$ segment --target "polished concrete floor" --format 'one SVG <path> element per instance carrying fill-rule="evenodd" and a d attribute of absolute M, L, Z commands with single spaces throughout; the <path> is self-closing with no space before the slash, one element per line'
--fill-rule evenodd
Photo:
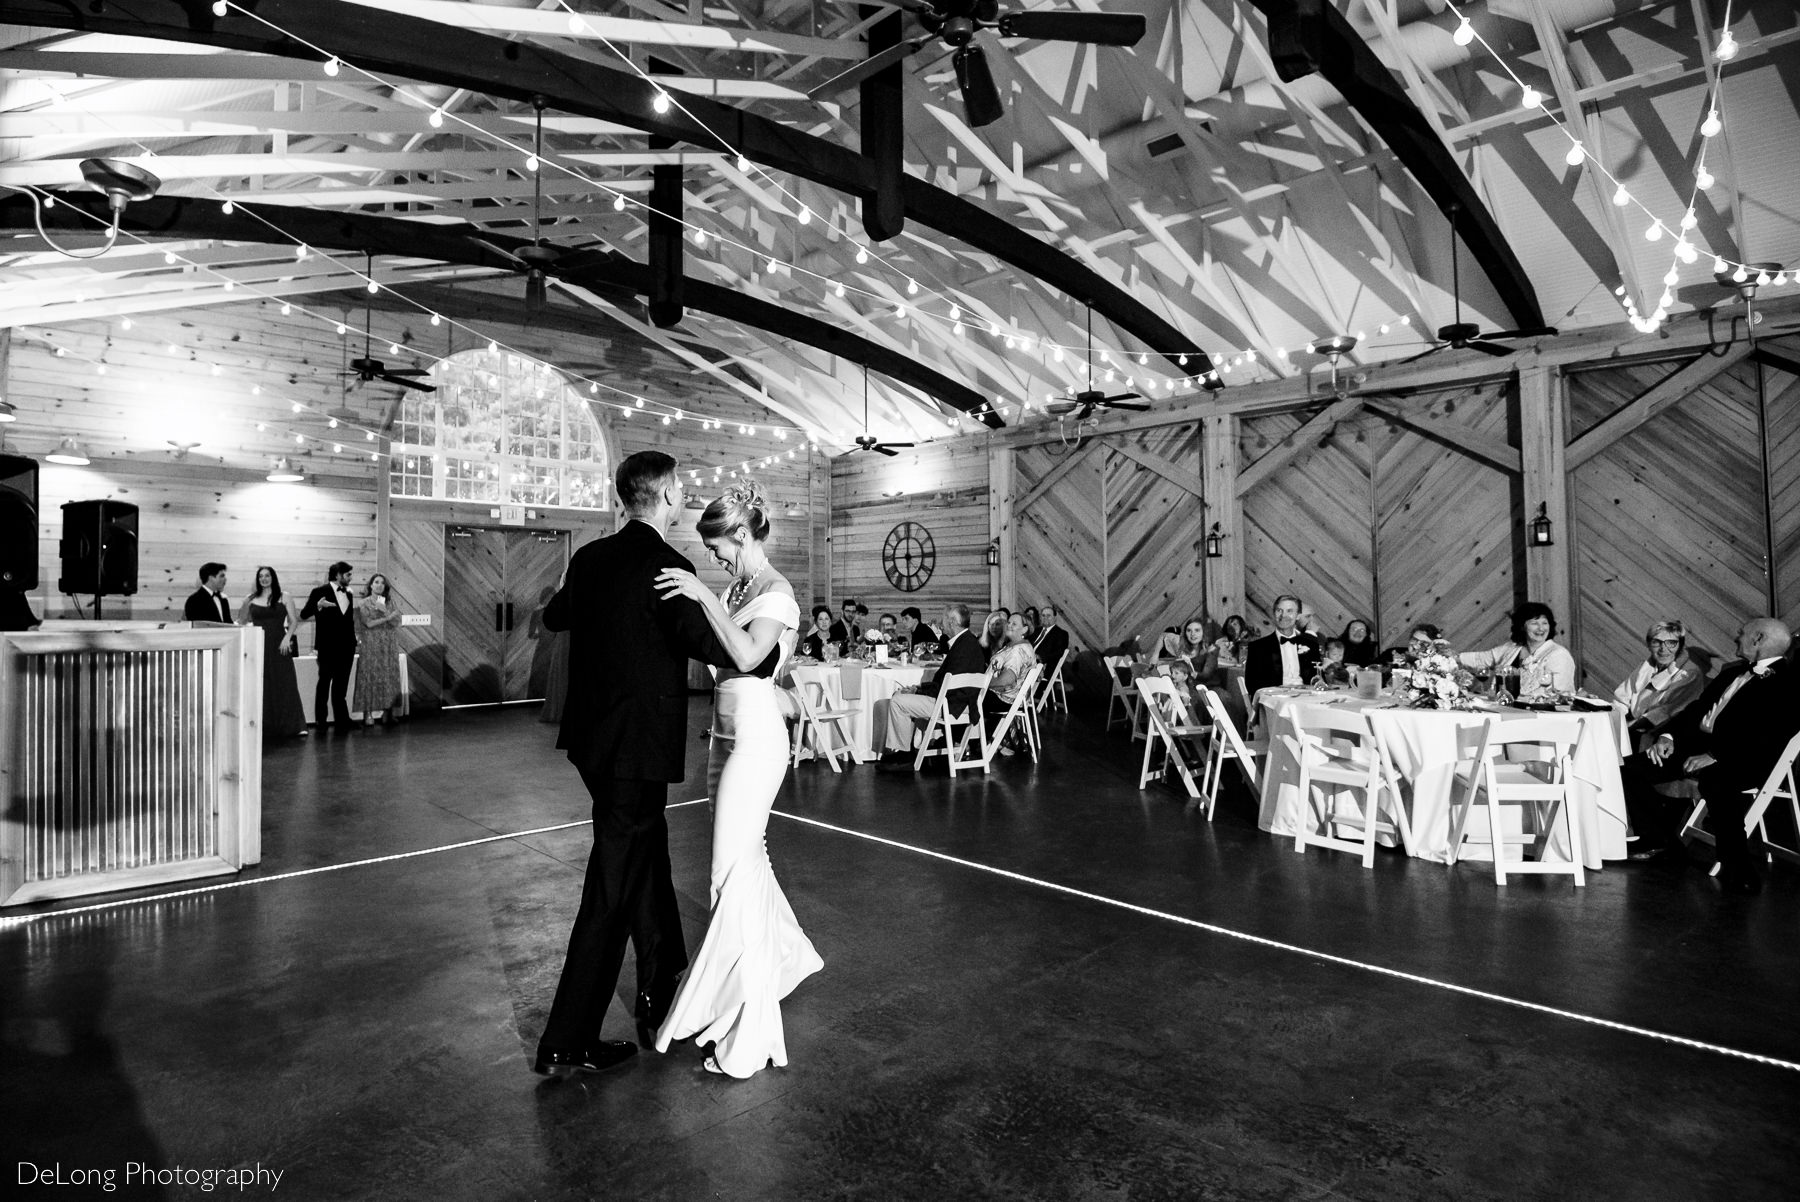
<path fill-rule="evenodd" d="M 39 1183 L 15 1197 L 283 1197 L 306 1199 L 843 1199 L 1793 1198 L 1800 1173 L 1800 873 L 1778 869 L 1760 898 L 1722 898 L 1702 872 L 1610 867 L 1577 891 L 1565 880 L 1519 880 L 1500 891 L 1478 864 L 1453 869 L 1385 852 L 1370 872 L 1344 854 L 1294 851 L 1255 829 L 1251 798 L 1235 792 L 1209 825 L 1166 789 L 1135 789 L 1136 749 L 1083 716 L 1053 722 L 1045 762 L 1002 761 L 986 780 L 800 768 L 778 801 L 768 840 L 788 897 L 826 962 L 784 1005 L 791 1065 L 739 1083 L 706 1075 L 691 1046 L 571 1083 L 533 1077 L 528 1060 L 548 1007 L 591 836 L 584 820 L 586 796 L 529 708 L 458 712 L 389 731 L 306 739 L 271 750 L 265 765 L 265 859 L 242 886 L 17 922 L 0 929 L 5 1069 L 0 1104 L 9 1160 L 62 1174 L 114 1171 L 117 1190 Z M 706 922 L 708 810 L 694 803 L 671 809 L 673 855 L 692 946 Z M 132 1162 L 163 1170 L 256 1169 L 283 1175 L 241 1191 L 126 1182 Z M 705 791 L 699 742 L 680 801 Z M 605 1033 L 630 1037 L 623 1001 Z"/>

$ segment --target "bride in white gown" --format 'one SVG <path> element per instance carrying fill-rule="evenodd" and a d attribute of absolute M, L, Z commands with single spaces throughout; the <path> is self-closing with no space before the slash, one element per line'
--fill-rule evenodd
<path fill-rule="evenodd" d="M 737 1078 L 747 1078 L 769 1063 L 785 1067 L 787 1059 L 779 1002 L 823 964 L 777 884 L 765 845 L 767 817 L 788 765 L 786 728 L 772 678 L 793 647 L 800 615 L 790 584 L 769 565 L 766 548 L 769 525 L 764 500 L 747 484 L 710 503 L 697 526 L 711 557 L 734 576 L 722 599 L 710 593 L 692 573 L 666 569 L 657 581 L 665 596 L 687 595 L 702 603 L 715 634 L 733 657 L 739 671 L 721 670 L 717 681 L 713 749 L 709 764 L 714 821 L 710 882 L 711 912 L 706 935 L 683 980 L 654 1046 L 665 1053 L 673 1041 L 693 1036 L 700 1045 L 715 1045 L 704 1067 Z"/>

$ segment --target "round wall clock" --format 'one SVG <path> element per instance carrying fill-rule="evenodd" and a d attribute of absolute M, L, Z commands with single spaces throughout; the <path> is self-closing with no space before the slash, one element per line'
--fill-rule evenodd
<path fill-rule="evenodd" d="M 899 591 L 911 593 L 923 588 L 932 575 L 935 565 L 935 546 L 931 535 L 925 527 L 916 522 L 905 521 L 896 525 L 887 536 L 882 551 L 882 564 L 888 580 Z"/>

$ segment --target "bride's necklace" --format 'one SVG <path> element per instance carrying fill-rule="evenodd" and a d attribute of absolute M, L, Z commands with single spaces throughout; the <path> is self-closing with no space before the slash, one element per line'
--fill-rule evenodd
<path fill-rule="evenodd" d="M 743 601 L 751 588 L 760 577 L 769 564 L 766 558 L 764 564 L 758 568 L 756 572 L 747 578 L 740 578 L 734 582 L 728 593 L 729 599 L 729 608 L 736 609 Z"/>

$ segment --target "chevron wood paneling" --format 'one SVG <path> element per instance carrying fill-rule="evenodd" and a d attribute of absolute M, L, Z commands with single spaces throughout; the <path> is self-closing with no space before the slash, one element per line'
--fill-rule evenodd
<path fill-rule="evenodd" d="M 1054 603 L 1077 644 L 1097 648 L 1109 646 L 1134 630 L 1115 635 L 1108 611 L 1107 529 L 1105 487 L 1108 456 L 1104 444 L 1091 439 L 1079 448 L 1065 448 L 1059 444 L 1019 449 L 1015 458 L 1015 497 L 1024 498 L 1047 476 L 1072 456 L 1075 463 L 1044 495 L 1014 510 L 1017 587 L 1021 602 Z"/>
<path fill-rule="evenodd" d="M 1755 368 L 1748 361 L 1713 380 L 1581 466 L 1574 474 L 1577 609 L 1574 640 L 1590 686 L 1611 685 L 1643 657 L 1643 631 L 1655 620 L 1672 616 L 1684 620 L 1699 645 L 1730 656 L 1733 634 L 1744 617 L 1766 612 L 1764 497 L 1756 413 Z M 1578 429 L 1590 425 L 1682 366 L 1675 362 L 1614 367 L 1570 376 L 1570 414 Z"/>
<path fill-rule="evenodd" d="M 1492 647 L 1506 638 L 1516 589 L 1524 580 L 1521 501 L 1515 475 L 1398 423 L 1378 422 L 1370 434 L 1376 452 L 1375 489 L 1377 522 L 1375 623 L 1386 646 L 1398 642 L 1410 624 L 1424 621 L 1439 625 L 1459 648 Z M 1496 386 L 1381 402 L 1399 411 L 1470 430 L 1500 444 L 1508 443 L 1509 407 L 1504 387 Z"/>
<path fill-rule="evenodd" d="M 1113 643 L 1134 635 L 1144 640 L 1201 613 L 1204 606 L 1203 510 L 1199 498 L 1202 460 L 1199 426 L 1190 423 L 1131 432 L 1106 440 L 1104 489 L 1107 518 L 1107 598 Z M 1128 453 L 1129 449 L 1178 470 L 1188 481 L 1185 487 Z"/>
<path fill-rule="evenodd" d="M 1771 465 L 1771 493 L 1779 614 L 1792 628 L 1800 628 L 1800 377 L 1775 368 L 1765 368 L 1764 384 L 1769 418 L 1769 461 Z M 1789 344 L 1783 353 L 1789 358 L 1800 358 L 1800 348 Z"/>
<path fill-rule="evenodd" d="M 1326 631 L 1340 631 L 1350 616 L 1369 616 L 1374 610 L 1375 584 L 1371 531 L 1373 520 L 1373 437 L 1381 423 L 1364 413 L 1337 423 L 1278 472 L 1243 496 L 1247 606 L 1253 611 L 1245 615 L 1255 627 L 1267 628 L 1269 609 L 1276 595 L 1298 594 Z M 1304 415 L 1280 414 L 1245 420 L 1241 426 L 1240 463 L 1246 468 L 1304 423 Z"/>

